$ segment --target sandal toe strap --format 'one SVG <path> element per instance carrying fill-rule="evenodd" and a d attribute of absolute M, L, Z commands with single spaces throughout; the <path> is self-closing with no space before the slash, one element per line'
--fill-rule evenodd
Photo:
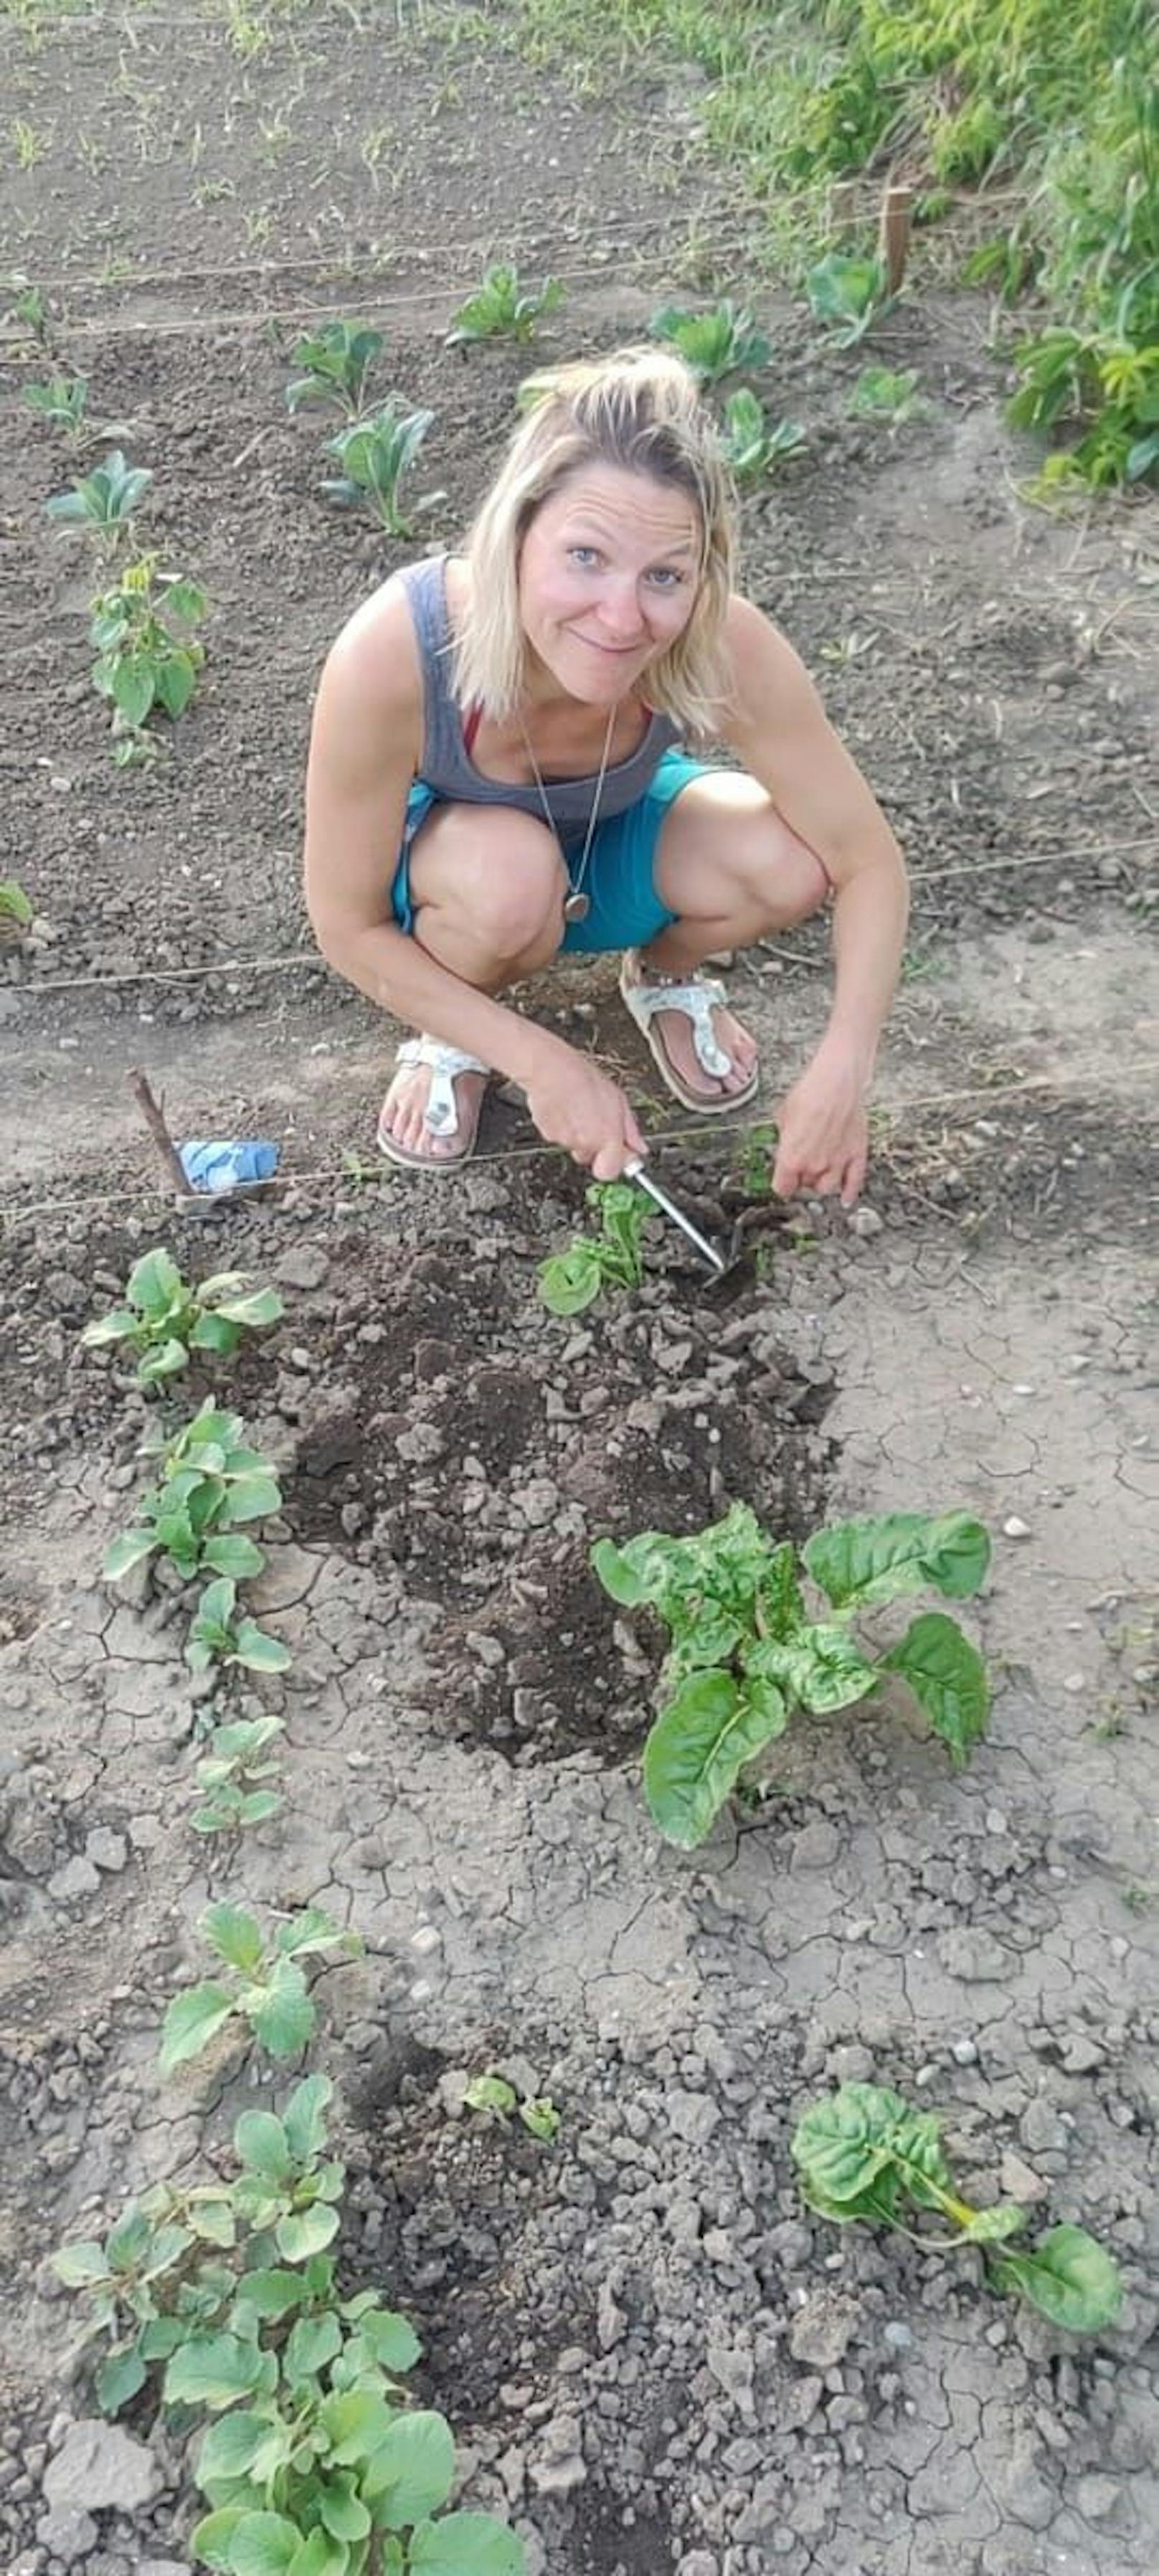
<path fill-rule="evenodd" d="M 694 1054 L 702 1071 L 715 1078 L 724 1078 L 732 1069 L 732 1059 L 720 1045 L 714 1032 L 712 1012 L 728 1003 L 724 987 L 715 979 L 700 978 L 681 984 L 639 984 L 626 990 L 624 997 L 633 1016 L 646 1032 L 655 1013 L 673 1010 L 683 1013 L 691 1022 Z"/>
<path fill-rule="evenodd" d="M 469 1072 L 486 1073 L 491 1069 L 472 1054 L 431 1037 L 420 1036 L 403 1042 L 397 1049 L 396 1064 L 407 1067 L 420 1066 L 430 1071 L 431 1078 L 429 1093 L 423 1116 L 423 1126 L 433 1137 L 452 1139 L 459 1133 L 459 1114 L 454 1082 L 458 1075 Z"/>

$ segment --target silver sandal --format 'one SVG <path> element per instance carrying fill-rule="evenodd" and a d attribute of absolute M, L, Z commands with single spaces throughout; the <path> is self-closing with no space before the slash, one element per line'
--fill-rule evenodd
<path fill-rule="evenodd" d="M 384 1127 L 385 1104 L 378 1123 L 377 1141 L 380 1152 L 398 1166 L 436 1172 L 455 1168 L 469 1159 L 475 1150 L 483 1094 L 472 1118 L 463 1127 L 454 1086 L 456 1077 L 467 1072 L 490 1073 L 491 1069 L 475 1056 L 426 1034 L 399 1044 L 395 1069 L 421 1066 L 431 1071 L 430 1089 L 423 1115 L 423 1132 L 435 1138 L 452 1138 L 462 1134 L 462 1142 L 453 1153 L 431 1156 L 403 1146 Z"/>
<path fill-rule="evenodd" d="M 722 1080 L 732 1069 L 732 1059 L 716 1039 L 712 1018 L 713 1009 L 727 1007 L 726 990 L 717 979 L 695 976 L 683 982 L 632 981 L 633 968 L 638 967 L 638 951 L 628 950 L 622 960 L 619 989 L 627 1009 L 643 1035 L 666 1087 L 681 1104 L 696 1114 L 715 1115 L 736 1110 L 754 1097 L 760 1084 L 760 1066 L 754 1065 L 749 1081 L 736 1090 L 710 1095 L 694 1091 L 672 1064 L 661 1033 L 651 1025 L 657 1013 L 676 1010 L 691 1021 L 694 1056 L 705 1074 Z"/>

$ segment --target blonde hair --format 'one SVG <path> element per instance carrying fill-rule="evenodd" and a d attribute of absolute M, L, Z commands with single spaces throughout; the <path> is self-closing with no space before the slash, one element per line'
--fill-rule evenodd
<path fill-rule="evenodd" d="M 455 650 L 455 686 L 460 705 L 476 704 L 500 721 L 516 709 L 525 683 L 528 647 L 519 612 L 518 577 L 521 545 L 537 509 L 581 467 L 598 463 L 645 475 L 685 493 L 697 510 L 703 542 L 694 608 L 685 629 L 644 675 L 648 702 L 693 737 L 715 734 L 729 686 L 722 631 L 734 573 L 735 543 L 732 488 L 714 423 L 688 367 L 671 353 L 644 346 L 554 368 L 531 378 L 522 393 L 528 408 L 470 530 L 465 550 L 469 573 L 466 604 Z"/>

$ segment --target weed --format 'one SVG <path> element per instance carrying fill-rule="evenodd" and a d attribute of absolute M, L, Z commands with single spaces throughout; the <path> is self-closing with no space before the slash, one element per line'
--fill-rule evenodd
<path fill-rule="evenodd" d="M 940 1612 L 921 1614 L 887 1653 L 872 1661 L 847 1631 L 854 1612 L 930 1587 L 955 1600 L 977 1592 L 987 1570 L 990 1540 L 980 1524 L 959 1511 L 935 1520 L 911 1513 L 837 1523 L 814 1534 L 802 1549 L 799 1569 L 793 1544 L 770 1541 L 748 1506 L 737 1502 L 723 1520 L 688 1538 L 645 1532 L 619 1548 L 602 1539 L 592 1551 L 593 1569 L 613 1599 L 625 1607 L 654 1606 L 672 1634 L 662 1680 L 670 1695 L 651 1729 L 644 1751 L 644 1785 L 650 1812 L 666 1838 L 687 1849 L 703 1841 L 743 1766 L 784 1732 L 796 1707 L 825 1715 L 874 1695 L 887 1673 L 902 1674 L 959 1769 L 986 1728 L 990 1691 L 981 1655 L 952 1619 Z M 800 1584 L 801 1569 L 821 1588 L 832 1615 L 811 1619 Z"/>
<path fill-rule="evenodd" d="M 16 119 L 11 129 L 11 139 L 17 166 L 21 171 L 30 171 L 48 156 L 50 137 L 36 129 L 23 119 Z"/>
<path fill-rule="evenodd" d="M 722 443 L 727 462 L 737 485 L 744 486 L 761 480 L 780 462 L 801 453 L 807 441 L 801 425 L 783 418 L 770 430 L 763 407 L 757 396 L 745 387 L 731 394 L 726 410 Z"/>
<path fill-rule="evenodd" d="M 594 1303 L 606 1287 L 638 1288 L 644 1275 L 643 1255 L 647 1228 L 652 1221 L 652 1212 L 644 1196 L 628 1182 L 594 1183 L 586 1193 L 587 1204 L 599 1218 L 600 1233 L 576 1238 L 565 1253 L 549 1257 L 539 1268 L 539 1298 L 552 1314 L 563 1317 L 574 1315 Z"/>
<path fill-rule="evenodd" d="M 20 290 L 15 296 L 13 310 L 15 315 L 42 345 L 47 346 L 49 337 L 48 315 L 46 301 L 42 293 L 35 285 L 26 281 L 20 284 Z"/>
<path fill-rule="evenodd" d="M 894 300 L 889 293 L 885 267 L 881 259 L 831 252 L 808 270 L 805 280 L 806 296 L 813 316 L 828 328 L 833 348 L 844 348 L 860 342 L 872 325 L 892 309 Z"/>
<path fill-rule="evenodd" d="M 979 2246 L 994 2288 L 1020 2295 L 1054 2324 L 1073 2332 L 1097 2332 L 1114 2324 L 1122 2306 L 1122 2286 L 1116 2263 L 1085 2230 L 1069 2224 L 1051 2228 L 1026 2251 L 1005 2250 L 1028 2223 L 1023 2207 L 1008 2202 L 977 2209 L 957 2196 L 942 2150 L 937 2115 L 917 2112 L 894 2092 L 872 2084 L 849 2083 L 805 2111 L 790 2144 L 806 2203 L 821 2216 L 842 2224 L 861 2219 L 913 2235 L 907 2213 L 935 2213 L 955 2230 L 949 2238 L 916 2236 L 916 2243 L 941 2247 Z"/>
<path fill-rule="evenodd" d="M 465 2088 L 464 2103 L 468 2109 L 493 2113 L 505 2120 L 514 2112 L 531 2135 L 544 2142 L 553 2142 L 560 2128 L 560 2115 L 554 2103 L 546 2096 L 520 2096 L 509 2081 L 497 2073 L 488 2072 L 472 2079 Z"/>
<path fill-rule="evenodd" d="M 0 944 L 9 944 L 17 940 L 31 927 L 33 920 L 33 908 L 25 891 L 16 879 L 0 880 Z"/>
<path fill-rule="evenodd" d="M 363 406 L 369 372 L 383 345 L 382 332 L 342 321 L 328 321 L 298 340 L 291 353 L 293 365 L 304 371 L 286 386 L 286 405 L 293 414 L 307 403 L 334 403 L 353 420 L 357 419 Z"/>
<path fill-rule="evenodd" d="M 196 1414 L 162 1450 L 162 1482 L 139 1498 L 134 1524 L 111 1543 L 104 1561 L 104 1578 L 115 1582 L 156 1551 L 168 1557 L 184 1580 L 203 1572 L 245 1580 L 261 1571 L 265 1561 L 262 1551 L 246 1533 L 246 1526 L 281 1509 L 282 1491 L 265 1457 L 243 1442 L 241 1417 L 217 1409 L 209 1398 Z"/>
<path fill-rule="evenodd" d="M 285 1644 L 267 1634 L 250 1618 L 235 1619 L 236 1584 L 231 1577 L 219 1576 L 206 1587 L 191 1624 L 184 1655 L 192 1670 L 205 1672 L 214 1661 L 238 1665 L 247 1670 L 266 1674 L 285 1672 L 293 1658 Z"/>
<path fill-rule="evenodd" d="M 245 1333 L 278 1321 L 284 1312 L 283 1302 L 272 1288 L 247 1289 L 248 1274 L 237 1272 L 215 1274 L 198 1285 L 186 1282 L 169 1252 L 159 1249 L 143 1255 L 130 1271 L 125 1290 L 127 1303 L 86 1326 L 81 1337 L 83 1348 L 103 1348 L 127 1342 L 138 1355 L 137 1383 L 148 1386 L 184 1371 L 193 1353 L 207 1352 L 219 1357 L 232 1355 Z"/>
<path fill-rule="evenodd" d="M 855 382 L 850 398 L 850 411 L 854 416 L 886 420 L 892 428 L 912 419 L 928 415 L 929 405 L 918 392 L 919 376 L 917 369 L 892 370 L 880 365 L 871 365 L 862 370 Z"/>
<path fill-rule="evenodd" d="M 341 465 L 340 477 L 323 479 L 322 490 L 330 498 L 346 506 L 369 502 L 385 531 L 401 537 L 411 534 L 411 522 L 402 512 L 400 486 L 418 454 L 435 417 L 429 410 L 407 410 L 400 396 L 391 396 L 376 411 L 357 421 L 325 443 L 325 453 Z M 429 492 L 411 506 L 416 510 L 426 510 L 445 497 L 442 492 Z"/>
<path fill-rule="evenodd" d="M 655 312 L 648 326 L 651 336 L 674 347 L 700 381 L 716 381 L 743 368 L 764 367 L 771 355 L 771 344 L 755 327 L 751 310 L 726 298 L 714 309 L 700 315 L 670 307 Z"/>
<path fill-rule="evenodd" d="M 778 1128 L 771 1122 L 757 1122 L 748 1130 L 741 1145 L 734 1175 L 740 1189 L 748 1199 L 766 1199 L 772 1194 L 772 1168 L 778 1141 Z"/>
<path fill-rule="evenodd" d="M 158 2064 L 162 2077 L 200 2054 L 232 2019 L 246 2023 L 257 2043 L 276 2059 L 293 2057 L 309 2041 L 317 2018 L 300 1960 L 337 1947 L 347 1958 L 362 1955 L 361 1936 L 344 1933 L 320 1908 L 308 1908 L 281 1921 L 271 1941 L 266 1941 L 254 1916 L 242 1907 L 220 1902 L 205 1909 L 198 1928 L 230 1976 L 203 1981 L 178 1993 L 169 2004 L 163 2022 Z"/>
<path fill-rule="evenodd" d="M 92 535 L 101 553 L 112 557 L 132 532 L 135 513 L 154 477 L 149 469 L 129 467 L 122 451 L 115 448 L 100 466 L 73 485 L 71 491 L 53 496 L 43 504 L 47 516 L 63 524 L 79 525 Z"/>
<path fill-rule="evenodd" d="M 1127 1910 L 1138 1917 L 1149 1910 L 1151 1899 L 1148 1889 L 1133 1883 L 1122 1890 L 1122 1901 Z"/>
<path fill-rule="evenodd" d="M 194 1830 L 205 1835 L 243 1829 L 269 1820 L 281 1810 L 282 1801 L 278 1790 L 261 1785 L 280 1776 L 278 1761 L 262 1758 L 273 1739 L 285 1732 L 282 1718 L 265 1712 L 258 1717 L 228 1721 L 215 1727 L 207 1740 L 204 1756 L 197 1764 L 196 1779 L 201 1799 L 191 1818 Z"/>
<path fill-rule="evenodd" d="M 500 261 L 487 266 L 482 283 L 455 313 L 445 342 L 448 347 L 505 335 L 525 343 L 533 337 L 538 321 L 561 305 L 565 291 L 559 281 L 548 277 L 539 290 L 521 289 L 515 264 Z"/>
<path fill-rule="evenodd" d="M 55 377 L 46 382 L 30 384 L 24 388 L 24 402 L 53 426 L 62 430 L 72 445 L 79 446 L 91 432 L 87 419 L 87 381 L 83 378 Z"/>

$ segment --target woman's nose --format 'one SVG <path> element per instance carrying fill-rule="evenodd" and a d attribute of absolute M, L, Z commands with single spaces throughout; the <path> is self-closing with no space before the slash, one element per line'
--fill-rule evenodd
<path fill-rule="evenodd" d="M 600 620 L 610 640 L 624 643 L 636 640 L 643 632 L 643 623 L 634 583 L 616 584 L 603 593 L 600 606 Z"/>

